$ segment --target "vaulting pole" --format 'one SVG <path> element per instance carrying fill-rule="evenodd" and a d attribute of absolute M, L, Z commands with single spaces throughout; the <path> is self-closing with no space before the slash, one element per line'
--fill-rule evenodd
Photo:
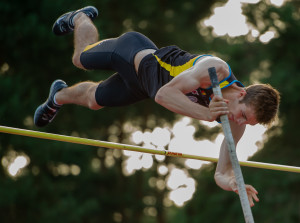
<path fill-rule="evenodd" d="M 244 181 L 242 172 L 239 163 L 236 153 L 235 144 L 232 134 L 228 117 L 227 115 L 223 115 L 219 118 L 221 119 L 222 126 L 227 144 L 228 151 L 235 177 L 238 189 L 238 193 L 240 198 L 241 204 L 243 210 L 245 221 L 247 223 L 254 223 L 254 219 L 252 213 Z M 217 96 L 222 97 L 221 89 L 220 88 L 216 71 L 215 67 L 212 67 L 208 69 L 208 70 L 212 85 L 214 95 Z"/>

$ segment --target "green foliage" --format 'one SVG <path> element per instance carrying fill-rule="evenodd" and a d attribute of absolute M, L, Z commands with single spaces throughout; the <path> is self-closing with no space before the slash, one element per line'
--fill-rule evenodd
<path fill-rule="evenodd" d="M 235 38 L 224 37 L 200 36 L 196 22 L 210 15 L 212 6 L 223 1 L 173 0 L 121 1 L 114 0 L 92 1 L 53 1 L 47 0 L 37 1 L 5 0 L 0 2 L 0 39 L 1 43 L 0 50 L 0 125 L 34 129 L 32 118 L 35 108 L 47 97 L 49 86 L 53 80 L 61 78 L 71 85 L 83 80 L 97 81 L 108 77 L 111 71 L 84 72 L 73 67 L 71 60 L 73 45 L 72 35 L 64 37 L 57 37 L 52 34 L 51 29 L 54 20 L 64 12 L 88 5 L 96 5 L 101 15 L 94 22 L 99 29 L 101 38 L 111 38 L 129 30 L 136 30 L 150 37 L 159 47 L 174 44 L 193 53 L 216 52 L 228 61 L 237 77 L 246 83 L 251 83 L 255 72 L 259 74 L 260 81 L 270 83 L 281 91 L 282 101 L 280 109 L 281 126 L 273 127 L 268 133 L 270 137 L 264 148 L 253 157 L 256 161 L 278 163 L 299 166 L 298 121 L 300 98 L 298 91 L 300 85 L 299 72 L 300 44 L 299 1 L 291 1 L 278 8 L 271 6 L 266 0 L 252 5 L 244 5 L 243 10 L 252 26 L 262 33 L 271 30 L 276 30 L 277 36 L 267 44 L 263 44 L 257 39 L 249 41 L 251 35 Z M 216 186 L 213 178 L 214 166 L 208 166 L 201 171 L 189 170 L 189 174 L 197 181 L 196 194 L 184 207 L 168 206 L 163 202 L 169 192 L 167 188 L 159 189 L 148 184 L 150 179 L 167 179 L 156 172 L 159 164 L 156 160 L 150 169 L 137 171 L 132 176 L 125 176 L 122 170 L 123 160 L 127 157 L 117 152 L 101 148 L 89 148 L 78 145 L 0 134 L 0 218 L 0 222 L 65 222 L 142 222 L 146 223 L 159 222 L 243 222 L 241 207 L 236 194 L 221 190 Z M 71 105 L 64 107 L 52 124 L 42 130 L 62 134 L 105 140 L 114 139 L 118 142 L 128 143 L 131 131 L 124 131 L 124 124 L 129 123 L 141 130 L 152 129 L 156 126 L 171 125 L 177 117 L 165 109 L 148 100 L 137 104 L 119 109 L 107 108 L 97 112 Z M 243 169 L 246 182 L 253 184 L 258 189 L 261 201 L 252 209 L 257 222 L 278 222 L 293 223 L 299 222 L 300 195 L 299 190 L 300 181 L 299 174 L 278 173 L 271 170 Z M 6 160 L 16 154 L 26 154 L 31 162 L 18 177 L 14 178 L 7 173 Z M 212 140 L 221 129 L 216 128 L 209 130 L 195 121 L 196 132 L 195 137 L 199 139 L 208 138 Z M 172 163 L 178 167 L 184 167 L 181 159 L 167 158 L 164 163 Z M 146 210 L 154 207 L 157 213 L 153 215 Z M 107 165 L 107 156 L 113 160 L 113 165 Z M 145 197 L 156 198 L 151 200 L 145 202 Z"/>

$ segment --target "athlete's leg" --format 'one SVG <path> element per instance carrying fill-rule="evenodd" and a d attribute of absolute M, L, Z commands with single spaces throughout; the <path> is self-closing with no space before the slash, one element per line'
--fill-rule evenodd
<path fill-rule="evenodd" d="M 57 80 L 52 83 L 48 99 L 36 109 L 34 116 L 34 122 L 36 126 L 41 127 L 45 126 L 51 122 L 55 117 L 63 104 L 75 104 L 87 107 L 94 110 L 97 110 L 106 106 L 113 107 L 118 106 L 122 106 L 131 104 L 141 100 L 145 98 L 138 97 L 128 89 L 124 81 L 118 72 L 104 81 L 100 83 L 90 82 L 91 81 L 82 82 L 70 87 L 62 80 Z"/>
<path fill-rule="evenodd" d="M 98 105 L 96 101 L 95 94 L 97 88 L 100 83 L 88 82 L 83 82 L 75 85 L 69 88 L 64 81 L 60 80 L 56 80 L 51 84 L 49 95 L 47 99 L 43 104 L 39 105 L 35 112 L 34 117 L 34 122 L 36 126 L 41 127 L 45 126 L 51 122 L 55 117 L 63 104 L 75 104 L 88 107 L 89 108 L 95 110 L 102 108 L 103 106 Z"/>
<path fill-rule="evenodd" d="M 99 83 L 87 81 L 86 82 L 82 82 L 70 87 L 66 88 L 64 88 L 56 93 L 55 96 L 55 101 L 58 105 L 69 104 L 74 104 L 84 106 L 89 108 L 93 110 L 97 110 L 103 107 L 99 105 L 98 105 L 95 98 L 95 93 Z"/>
<path fill-rule="evenodd" d="M 85 48 L 87 46 L 98 41 L 99 35 L 97 29 L 90 18 L 85 14 L 81 12 L 81 13 L 76 14 L 73 19 L 74 23 L 74 52 L 73 56 L 72 61 L 75 66 L 79 68 L 84 69 L 80 61 L 80 56 L 83 51 Z"/>
<path fill-rule="evenodd" d="M 134 32 L 126 33 L 120 37 L 98 42 L 98 32 L 91 20 L 97 16 L 98 12 L 96 8 L 89 6 L 73 12 L 66 13 L 58 18 L 54 24 L 53 31 L 56 35 L 64 35 L 75 30 L 74 37 L 74 49 L 73 62 L 75 66 L 85 69 L 110 69 L 118 72 L 100 84 L 91 82 L 82 82 L 69 88 L 63 80 L 55 80 L 51 86 L 48 99 L 36 109 L 34 116 L 34 122 L 37 126 L 41 127 L 46 125 L 53 120 L 62 104 L 76 104 L 88 107 L 95 110 L 107 106 L 121 106 L 134 103 L 148 97 L 144 92 L 140 85 L 136 72 L 134 61 L 135 55 L 142 50 L 147 49 L 157 49 L 154 43 L 141 34 Z"/>
<path fill-rule="evenodd" d="M 112 107 L 123 106 L 128 105 L 134 103 L 143 99 L 138 97 L 131 92 L 127 87 L 124 81 L 121 77 L 119 73 L 116 73 L 107 79 L 99 83 L 87 81 L 86 82 L 82 82 L 70 87 L 62 89 L 55 94 L 54 102 L 59 105 L 68 104 L 74 104 L 84 106 L 89 108 L 93 110 L 97 110 L 105 106 Z"/>
<path fill-rule="evenodd" d="M 62 15 L 57 19 L 53 25 L 52 30 L 55 35 L 60 36 L 65 35 L 74 31 L 74 50 L 73 61 L 74 65 L 80 68 L 84 68 L 80 62 L 79 57 L 81 53 L 88 44 L 95 43 L 98 39 L 98 33 L 96 28 L 92 22 L 98 15 L 98 11 L 95 7 L 91 6 L 86 7 L 82 8 L 75 11 L 71 11 L 66 13 Z"/>

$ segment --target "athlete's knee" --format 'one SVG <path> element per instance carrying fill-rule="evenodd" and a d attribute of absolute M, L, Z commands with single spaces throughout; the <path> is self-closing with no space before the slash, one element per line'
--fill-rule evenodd
<path fill-rule="evenodd" d="M 94 110 L 98 110 L 102 108 L 104 107 L 102 106 L 101 106 L 97 103 L 95 95 L 97 87 L 98 87 L 98 83 L 94 83 L 88 90 L 88 102 L 87 102 L 89 109 Z"/>
<path fill-rule="evenodd" d="M 100 106 L 96 103 L 92 103 L 90 104 L 89 105 L 89 109 L 94 110 L 95 110 L 95 111 L 100 109 L 104 107 Z"/>
<path fill-rule="evenodd" d="M 92 100 L 88 102 L 88 105 L 89 109 L 94 110 L 98 110 L 104 107 L 101 107 L 103 106 L 98 105 L 96 101 L 94 100 L 93 102 Z"/>
<path fill-rule="evenodd" d="M 75 52 L 72 58 L 72 62 L 74 65 L 75 66 L 81 69 L 85 69 L 80 60 L 80 54 L 76 53 Z"/>

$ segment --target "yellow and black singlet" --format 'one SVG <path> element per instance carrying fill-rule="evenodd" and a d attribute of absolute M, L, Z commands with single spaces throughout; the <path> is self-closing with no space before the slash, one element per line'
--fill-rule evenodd
<path fill-rule="evenodd" d="M 154 99 L 157 92 L 160 88 L 182 72 L 194 66 L 198 59 L 205 56 L 212 56 L 210 55 L 199 55 L 191 54 L 181 49 L 176 46 L 170 46 L 159 49 L 155 53 L 148 55 L 141 61 L 139 69 L 138 76 L 140 82 L 145 92 L 149 97 Z M 208 89 L 200 88 L 196 89 L 186 95 L 190 100 L 201 105 L 208 107 L 212 93 L 212 87 L 206 88 Z M 219 82 L 221 89 L 228 87 L 234 83 L 241 87 L 245 86 L 239 81 L 236 78 L 232 72 L 230 66 L 227 64 L 229 68 L 229 76 Z"/>

